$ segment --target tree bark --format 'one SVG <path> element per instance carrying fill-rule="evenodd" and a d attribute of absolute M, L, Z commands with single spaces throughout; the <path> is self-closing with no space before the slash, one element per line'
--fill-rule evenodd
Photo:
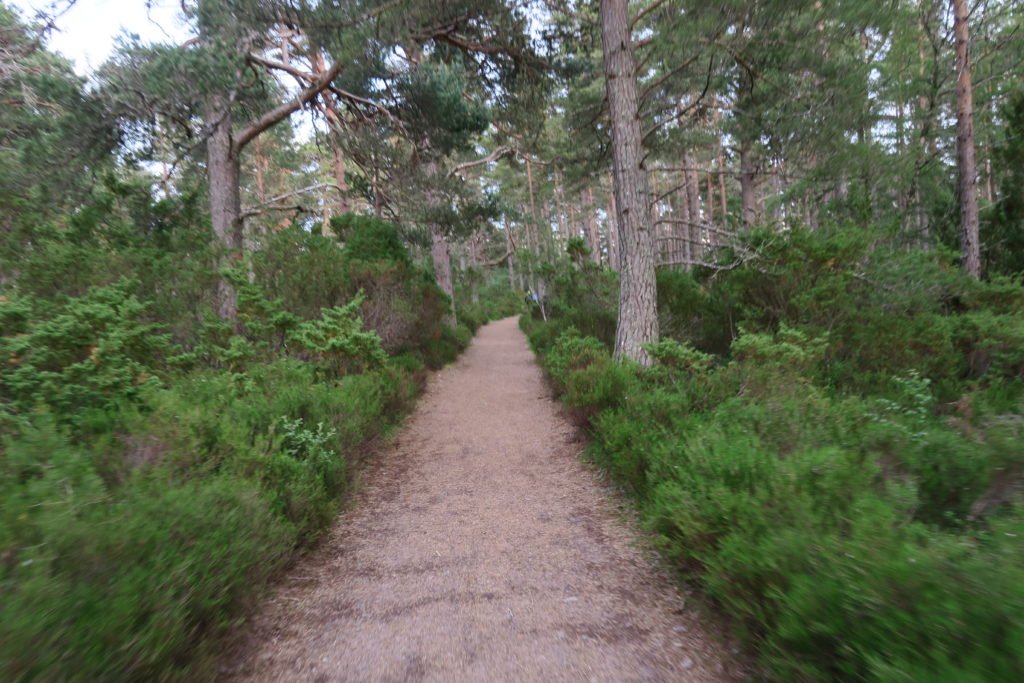
<path fill-rule="evenodd" d="M 746 145 L 740 148 L 740 175 L 742 218 L 745 228 L 753 227 L 757 220 L 757 205 L 755 185 L 755 179 L 756 171 L 752 152 Z"/>
<path fill-rule="evenodd" d="M 344 152 L 342 145 L 341 135 L 344 128 L 344 122 L 335 102 L 334 95 L 326 91 L 321 91 L 320 98 L 324 107 L 324 111 L 329 123 L 329 127 L 334 133 L 331 137 L 331 143 L 333 160 L 332 168 L 339 194 L 338 212 L 342 215 L 351 211 L 351 204 L 349 198 L 349 190 L 345 174 L 346 168 Z M 317 50 L 312 57 L 312 64 L 317 75 L 321 75 L 326 71 L 325 62 L 321 53 Z"/>
<path fill-rule="evenodd" d="M 503 216 L 503 225 L 506 241 L 506 245 L 509 255 L 506 260 L 510 289 L 514 291 L 516 289 L 515 276 L 514 251 L 515 253 L 514 242 L 511 233 L 511 228 L 506 217 Z"/>
<path fill-rule="evenodd" d="M 585 225 L 587 233 L 588 245 L 591 251 L 591 258 L 594 263 L 599 265 L 601 262 L 601 246 L 599 233 L 595 215 L 595 208 L 592 188 L 588 185 L 585 192 L 584 214 L 585 216 Z"/>
<path fill-rule="evenodd" d="M 430 225 L 431 241 L 431 254 L 436 283 L 439 287 L 450 299 L 450 305 L 451 325 L 457 322 L 454 296 L 453 281 L 449 248 L 448 242 L 440 226 L 435 223 Z"/>
<path fill-rule="evenodd" d="M 221 266 L 232 267 L 242 260 L 243 226 L 241 215 L 240 184 L 240 161 L 234 150 L 230 103 L 224 95 L 216 94 L 209 97 L 206 104 L 205 119 L 210 132 L 207 139 L 207 171 L 209 186 L 209 203 L 212 226 L 222 252 Z M 221 320 L 232 321 L 237 320 L 237 294 L 233 285 L 224 278 L 219 278 L 215 293 L 217 314 Z"/>
<path fill-rule="evenodd" d="M 564 193 L 561 181 L 560 173 L 556 170 L 554 177 L 554 189 L 553 206 L 555 222 L 558 232 L 558 237 L 555 241 L 558 256 L 564 252 L 568 239 L 570 236 L 571 223 L 567 218 L 567 210 Z"/>
<path fill-rule="evenodd" d="M 718 152 L 717 159 L 717 169 L 719 196 L 720 205 L 721 223 L 724 230 L 728 225 L 728 211 L 725 176 L 726 176 L 724 156 L 720 145 Z"/>
<path fill-rule="evenodd" d="M 709 224 L 714 225 L 715 223 L 715 201 L 713 179 L 713 174 L 710 165 L 706 175 L 706 194 L 707 218 Z"/>
<path fill-rule="evenodd" d="M 704 248 L 700 195 L 699 188 L 699 178 L 697 174 L 693 157 L 688 154 L 684 154 L 684 184 L 687 200 L 689 227 L 689 231 L 693 241 L 691 249 L 691 258 L 695 261 L 703 260 Z"/>
<path fill-rule="evenodd" d="M 681 186 L 676 193 L 676 205 L 674 209 L 674 217 L 683 222 L 674 224 L 673 235 L 682 239 L 682 248 L 673 254 L 673 261 L 682 260 L 684 270 L 691 270 L 693 263 L 693 249 L 694 245 L 692 236 L 693 230 L 690 221 L 690 215 L 689 202 L 686 190 L 686 177 L 684 169 Z"/>
<path fill-rule="evenodd" d="M 265 131 L 284 120 L 323 91 L 340 72 L 342 65 L 336 61 L 318 80 L 300 92 L 295 98 L 264 113 L 236 134 L 233 130 L 230 98 L 221 93 L 209 95 L 205 103 L 204 120 L 208 131 L 207 143 L 207 172 L 209 184 L 209 201 L 212 225 L 223 252 L 224 263 L 231 266 L 240 263 L 243 257 L 243 226 L 240 195 L 240 158 L 245 147 Z M 237 294 L 233 285 L 221 278 L 217 285 L 215 296 L 218 315 L 223 321 L 237 321 Z"/>
<path fill-rule="evenodd" d="M 961 242 L 962 268 L 974 279 L 980 278 L 981 272 L 979 229 L 979 215 L 977 191 L 977 174 L 975 151 L 972 81 L 969 48 L 968 5 L 967 0 L 951 0 L 954 14 L 954 25 L 957 79 L 957 149 L 959 182 L 958 186 L 961 218 Z"/>
<path fill-rule="evenodd" d="M 263 153 L 261 138 L 257 138 L 254 145 L 254 165 L 256 188 L 256 197 L 259 205 L 265 205 L 267 201 L 267 194 L 265 184 L 265 172 L 269 165 L 269 161 Z"/>
<path fill-rule="evenodd" d="M 614 189 L 610 188 L 608 194 L 608 199 L 606 215 L 606 238 L 608 243 L 609 257 L 609 264 L 612 269 L 617 272 L 620 270 L 618 241 L 617 207 L 615 199 Z"/>
<path fill-rule="evenodd" d="M 447 322 L 454 326 L 457 322 L 449 244 L 441 225 L 431 220 L 429 227 L 431 238 L 431 258 L 436 284 L 450 299 L 450 316 Z M 434 182 L 439 176 L 440 171 L 438 161 L 430 160 L 424 165 L 424 172 L 428 184 Z M 428 186 L 426 194 L 426 200 L 432 209 L 437 207 L 441 201 L 434 189 Z"/>
<path fill-rule="evenodd" d="M 650 214 L 648 178 L 643 166 L 642 134 L 639 118 L 635 76 L 636 66 L 632 50 L 627 0 L 601 0 L 600 6 L 606 87 L 611 123 L 614 190 L 617 206 L 621 270 L 618 320 L 614 353 L 617 359 L 631 359 L 646 366 L 653 361 L 643 346 L 658 339 L 655 270 L 654 233 Z"/>

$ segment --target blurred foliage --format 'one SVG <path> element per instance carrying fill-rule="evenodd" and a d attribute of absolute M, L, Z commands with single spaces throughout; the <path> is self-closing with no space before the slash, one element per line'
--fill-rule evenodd
<path fill-rule="evenodd" d="M 597 317 L 573 283 L 587 272 L 567 261 L 551 279 L 547 323 L 538 314 L 521 320 L 558 393 L 592 434 L 588 454 L 634 498 L 644 521 L 681 574 L 731 617 L 735 630 L 753 646 L 767 679 L 783 681 L 918 680 L 1016 680 L 1024 675 L 1024 572 L 1022 493 L 1024 489 L 1024 369 L 1020 331 L 1024 286 L 1004 277 L 980 283 L 963 278 L 951 255 L 892 249 L 885 231 L 838 227 L 814 232 L 754 233 L 718 256 L 721 268 L 658 272 L 662 340 L 649 348 L 656 364 L 649 369 L 611 361 L 609 335 L 580 332 L 579 325 L 614 313 L 610 296 Z"/>

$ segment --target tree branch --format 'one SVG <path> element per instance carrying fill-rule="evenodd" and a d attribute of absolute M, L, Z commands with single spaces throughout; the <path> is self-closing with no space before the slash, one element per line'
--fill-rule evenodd
<path fill-rule="evenodd" d="M 286 118 L 306 104 L 322 91 L 330 86 L 331 81 L 340 73 L 343 67 L 340 62 L 335 62 L 327 72 L 319 79 L 300 93 L 292 100 L 267 112 L 243 130 L 234 138 L 232 153 L 236 155 L 240 153 L 245 146 L 257 136 Z"/>
<path fill-rule="evenodd" d="M 298 195 L 323 189 L 333 189 L 341 192 L 340 188 L 336 184 L 330 183 L 321 183 L 284 193 L 255 206 L 245 210 L 242 214 L 242 219 L 262 214 L 266 210 L 288 210 L 295 209 L 304 210 L 301 206 L 289 207 L 274 207 L 273 205 L 284 200 Z"/>
<path fill-rule="evenodd" d="M 492 267 L 497 266 L 502 264 L 510 258 L 513 254 L 513 250 L 507 250 L 505 254 L 497 259 L 496 259 L 482 263 L 481 266 L 486 267 Z"/>
<path fill-rule="evenodd" d="M 652 4 L 642 10 L 634 17 L 630 23 L 630 29 L 633 30 L 640 21 L 646 16 L 660 8 L 666 0 L 656 0 Z"/>
<path fill-rule="evenodd" d="M 247 56 L 247 60 L 253 63 L 268 69 L 282 71 L 288 73 L 298 80 L 310 84 L 317 82 L 314 74 L 304 72 L 288 64 L 264 58 L 264 57 L 252 53 Z"/>
<path fill-rule="evenodd" d="M 462 163 L 457 165 L 449 171 L 448 176 L 451 177 L 460 172 L 467 169 L 492 162 L 510 154 L 515 153 L 513 149 L 507 146 L 499 146 L 487 156 L 476 160 Z"/>

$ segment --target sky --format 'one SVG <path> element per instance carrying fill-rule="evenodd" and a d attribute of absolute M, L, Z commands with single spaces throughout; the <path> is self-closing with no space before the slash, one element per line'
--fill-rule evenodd
<path fill-rule="evenodd" d="M 138 35 L 143 42 L 183 42 L 189 38 L 189 32 L 180 18 L 180 0 L 92 0 L 77 0 L 67 12 L 61 15 L 56 24 L 57 30 L 50 35 L 49 47 L 73 61 L 76 72 L 86 77 L 106 60 L 113 50 L 115 39 L 124 32 Z M 69 0 L 14 0 L 11 4 L 20 9 L 25 18 L 30 19 L 40 10 L 50 13 L 66 8 Z"/>

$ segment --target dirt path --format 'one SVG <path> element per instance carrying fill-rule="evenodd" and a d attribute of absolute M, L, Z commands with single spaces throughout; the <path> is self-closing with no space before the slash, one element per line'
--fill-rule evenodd
<path fill-rule="evenodd" d="M 725 681 L 739 678 L 728 671 L 726 647 L 709 638 L 670 581 L 660 575 L 615 506 L 619 503 L 578 458 L 581 443 L 552 399 L 514 318 L 484 326 L 459 362 L 436 375 L 395 443 L 380 453 L 355 502 L 317 552 L 298 565 L 248 628 L 224 672 L 239 681 Z"/>

